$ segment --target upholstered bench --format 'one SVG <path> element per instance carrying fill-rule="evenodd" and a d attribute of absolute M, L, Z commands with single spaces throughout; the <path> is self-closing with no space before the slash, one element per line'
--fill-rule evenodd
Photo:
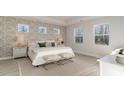
<path fill-rule="evenodd" d="M 48 56 L 44 56 L 44 60 L 46 61 L 46 63 L 58 62 L 57 61 L 61 60 L 61 57 L 57 55 L 46 55 Z"/>
<path fill-rule="evenodd" d="M 67 59 L 71 61 L 72 62 L 74 61 L 70 60 L 70 59 L 74 57 L 74 55 L 70 53 L 60 53 L 62 54 L 54 55 L 48 55 L 43 57 L 46 62 L 46 63 L 41 66 L 43 66 L 45 70 L 49 70 L 44 66 L 48 65 L 46 64 L 55 63 L 58 65 L 64 65 L 66 63 L 61 63 L 61 60 L 63 60 Z"/>
<path fill-rule="evenodd" d="M 73 57 L 74 57 L 74 55 L 70 53 L 62 53 L 58 55 L 62 58 L 60 59 L 69 59 Z"/>

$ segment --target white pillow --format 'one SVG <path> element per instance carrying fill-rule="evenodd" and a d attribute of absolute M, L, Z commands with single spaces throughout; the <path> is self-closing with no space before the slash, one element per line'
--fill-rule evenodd
<path fill-rule="evenodd" d="M 46 42 L 46 47 L 51 47 L 51 42 Z"/>
<path fill-rule="evenodd" d="M 36 43 L 40 43 L 45 42 L 47 41 L 36 41 Z"/>
<path fill-rule="evenodd" d="M 55 48 L 57 45 L 57 43 L 53 40 L 47 40 L 45 41 L 36 41 L 37 46 L 38 44 L 39 43 L 46 42 L 46 47 L 52 47 L 51 43 L 54 42 L 55 44 Z"/>
<path fill-rule="evenodd" d="M 52 44 L 50 43 L 55 43 L 55 46 L 57 46 L 56 42 L 53 40 L 47 40 L 46 43 L 47 48 L 48 47 L 52 47 Z"/>
<path fill-rule="evenodd" d="M 28 47 L 32 47 L 37 48 L 38 46 L 39 45 L 35 42 L 28 42 Z"/>

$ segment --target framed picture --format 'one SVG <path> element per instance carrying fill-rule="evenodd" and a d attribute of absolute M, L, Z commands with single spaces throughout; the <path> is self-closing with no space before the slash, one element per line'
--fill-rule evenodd
<path fill-rule="evenodd" d="M 38 32 L 42 34 L 47 34 L 47 28 L 45 27 L 38 27 Z"/>
<path fill-rule="evenodd" d="M 29 25 L 23 24 L 18 24 L 18 28 L 17 26 L 18 32 L 29 32 Z"/>
<path fill-rule="evenodd" d="M 56 34 L 60 34 L 60 29 L 58 28 L 53 28 L 54 33 Z"/>

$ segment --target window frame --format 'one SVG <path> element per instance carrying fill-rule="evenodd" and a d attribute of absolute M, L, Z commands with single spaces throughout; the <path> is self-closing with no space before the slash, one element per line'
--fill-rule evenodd
<path fill-rule="evenodd" d="M 21 33 L 25 33 L 29 32 L 29 25 L 27 24 L 18 24 L 17 27 L 17 31 Z M 23 26 L 24 27 L 25 26 L 27 30 L 28 31 L 21 31 L 23 30 L 19 28 L 22 28 L 19 26 Z"/>
<path fill-rule="evenodd" d="M 75 27 L 73 33 L 74 31 L 74 43 L 77 44 L 83 44 L 84 38 L 84 34 L 83 27 L 81 26 L 77 26 L 79 27 Z M 79 28 L 77 29 L 81 28 L 82 30 L 82 38 L 83 38 L 82 42 L 76 42 L 76 29 Z"/>
<path fill-rule="evenodd" d="M 47 34 L 48 32 L 47 27 L 43 26 L 39 26 L 37 31 L 39 32 L 38 33 L 43 34 Z M 39 30 L 42 30 L 40 29 L 44 29 L 44 32 L 40 32 Z"/>
<path fill-rule="evenodd" d="M 60 28 L 56 27 L 54 27 L 53 30 L 55 34 L 60 35 L 60 30 L 61 32 Z M 56 31 L 55 32 L 55 30 L 56 30 Z M 57 32 L 57 30 L 58 30 L 58 31 Z"/>
<path fill-rule="evenodd" d="M 93 29 L 94 37 L 94 44 L 97 45 L 109 46 L 110 44 L 110 23 L 103 23 L 99 24 L 93 25 Z M 108 34 L 103 34 L 99 35 L 101 34 L 97 35 L 99 34 L 96 35 L 96 34 L 95 30 L 97 26 L 101 26 L 99 25 L 109 25 L 109 28 L 107 29 L 109 29 L 107 33 Z M 101 43 L 96 43 L 95 38 L 96 40 L 96 36 L 104 36 L 108 36 L 108 44 L 103 43 L 99 44 Z"/>

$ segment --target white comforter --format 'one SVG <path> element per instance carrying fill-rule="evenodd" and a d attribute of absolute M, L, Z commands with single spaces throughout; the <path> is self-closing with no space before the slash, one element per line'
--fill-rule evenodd
<path fill-rule="evenodd" d="M 46 62 L 43 58 L 44 56 L 53 55 L 54 55 L 62 53 L 70 53 L 74 56 L 75 56 L 73 50 L 69 47 L 61 46 L 63 47 L 52 47 L 38 48 L 29 47 L 28 50 L 28 55 L 30 58 L 32 62 L 32 65 L 36 66 L 39 65 L 45 64 Z"/>

